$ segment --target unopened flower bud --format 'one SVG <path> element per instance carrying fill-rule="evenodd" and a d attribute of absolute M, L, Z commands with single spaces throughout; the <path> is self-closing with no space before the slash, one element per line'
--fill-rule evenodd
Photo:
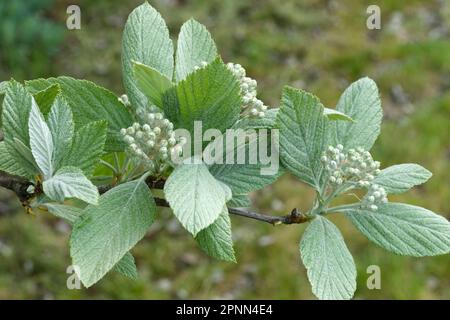
<path fill-rule="evenodd" d="M 35 186 L 31 185 L 29 185 L 26 190 L 27 193 L 29 194 L 33 194 L 35 191 Z"/>
<path fill-rule="evenodd" d="M 128 144 L 132 144 L 134 142 L 134 138 L 132 137 L 127 135 L 127 136 L 124 137 L 124 141 Z"/>
<path fill-rule="evenodd" d="M 171 147 L 172 146 L 176 144 L 176 139 L 172 137 L 168 139 L 168 143 Z"/>
<path fill-rule="evenodd" d="M 161 140 L 160 141 L 160 145 L 163 147 L 167 146 L 168 142 L 167 140 L 163 139 Z"/>
<path fill-rule="evenodd" d="M 131 104 L 127 95 L 125 94 L 122 95 L 117 99 L 121 102 L 126 106 L 130 106 Z"/>

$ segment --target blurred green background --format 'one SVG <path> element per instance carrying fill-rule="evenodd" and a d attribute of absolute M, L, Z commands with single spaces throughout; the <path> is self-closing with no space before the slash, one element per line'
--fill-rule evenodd
<path fill-rule="evenodd" d="M 150 1 L 164 15 L 173 36 L 177 34 L 183 21 L 193 17 L 206 25 L 213 35 L 224 60 L 241 63 L 258 82 L 260 96 L 268 105 L 277 106 L 282 86 L 287 84 L 313 92 L 328 106 L 334 106 L 341 92 L 352 82 L 363 76 L 369 76 L 379 84 L 385 117 L 381 135 L 373 151 L 374 156 L 385 166 L 402 162 L 417 162 L 435 173 L 428 183 L 407 193 L 389 198 L 426 207 L 450 219 L 450 0 L 416 1 L 239 0 L 208 0 L 199 1 L 177 0 Z M 298 243 L 304 227 L 296 225 L 275 227 L 237 217 L 232 218 L 238 264 L 220 263 L 205 256 L 169 212 L 160 212 L 158 221 L 132 252 L 136 258 L 141 279 L 133 281 L 112 273 L 89 290 L 68 290 L 66 269 L 70 262 L 68 251 L 69 225 L 48 215 L 28 216 L 11 193 L 0 190 L 0 299 L 23 298 L 189 298 L 298 299 L 313 298 L 304 268 L 299 261 Z M 119 94 L 123 94 L 120 59 L 122 30 L 128 13 L 142 1 L 110 0 L 106 1 L 46 0 L 18 1 L 0 0 L 0 80 L 15 78 L 19 80 L 57 75 L 68 75 L 95 81 Z M 357 299 L 450 299 L 450 260 L 448 255 L 421 259 L 395 256 L 370 243 L 344 218 L 337 216 L 332 218 L 340 226 L 358 268 Z M 294 207 L 306 209 L 314 194 L 304 185 L 287 175 L 276 183 L 252 196 L 255 208 L 266 213 L 284 214 Z M 81 9 L 81 30 L 68 31 L 65 26 L 66 7 L 77 3 Z M 366 29 L 367 6 L 376 3 L 381 7 L 381 30 Z M 382 290 L 367 290 L 367 267 L 371 265 L 381 266 Z"/>

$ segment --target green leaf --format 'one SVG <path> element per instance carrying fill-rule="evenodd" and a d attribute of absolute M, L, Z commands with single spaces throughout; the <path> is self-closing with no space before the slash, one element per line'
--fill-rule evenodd
<path fill-rule="evenodd" d="M 97 206 L 90 205 L 84 210 L 82 215 L 75 223 L 70 241 L 70 250 L 73 264 L 79 267 L 80 272 L 79 276 L 85 287 L 90 287 L 99 280 L 121 260 L 125 254 L 141 240 L 155 219 L 156 205 L 149 189 L 142 178 L 135 181 L 124 183 L 110 190 L 101 196 Z"/>
<path fill-rule="evenodd" d="M 99 194 L 97 189 L 84 175 L 81 169 L 74 167 L 63 167 L 55 173 L 55 175 L 49 179 L 43 182 L 43 189 L 45 194 L 52 200 L 62 202 L 66 199 L 71 198 L 76 198 L 88 203 L 96 205 L 98 202 Z"/>
<path fill-rule="evenodd" d="M 193 19 L 191 19 L 185 22 L 181 28 L 177 44 L 175 73 L 177 82 L 178 81 L 184 80 L 189 74 L 193 72 L 195 67 L 200 65 L 202 62 L 211 63 L 217 56 L 217 48 L 207 28 Z"/>
<path fill-rule="evenodd" d="M 402 255 L 414 256 L 418 257 L 445 254 L 450 252 L 450 223 L 443 217 L 423 208 L 411 205 L 400 203 L 389 203 L 380 206 L 376 212 L 365 210 L 352 210 L 346 214 L 361 233 L 362 232 L 368 239 L 387 250 Z"/>
<path fill-rule="evenodd" d="M 149 102 L 153 104 L 162 109 L 163 105 L 162 98 L 165 92 L 173 86 L 171 80 L 157 70 L 151 67 L 145 65 L 138 62 L 134 62 L 133 68 L 135 80 L 138 87 L 141 91 L 147 97 Z"/>
<path fill-rule="evenodd" d="M 26 177 L 31 177 L 38 172 L 36 164 L 31 153 L 28 128 L 28 122 L 29 116 L 32 106 L 35 102 L 31 94 L 27 92 L 23 86 L 14 80 L 10 80 L 6 89 L 6 95 L 3 102 L 2 116 L 4 139 L 6 148 L 9 155 L 9 159 L 17 163 L 17 167 L 26 172 Z"/>
<path fill-rule="evenodd" d="M 328 119 L 333 120 L 342 120 L 347 121 L 354 122 L 352 118 L 345 114 L 334 109 L 326 108 L 324 108 L 324 115 L 328 117 Z"/>
<path fill-rule="evenodd" d="M 29 172 L 21 167 L 21 165 L 13 158 L 12 158 L 7 149 L 5 141 L 1 141 L 0 144 L 0 171 L 3 171 L 9 174 L 23 177 L 27 177 L 29 176 Z"/>
<path fill-rule="evenodd" d="M 362 78 L 349 86 L 342 95 L 335 110 L 339 111 L 352 118 L 355 122 L 337 121 L 332 124 L 333 127 L 330 144 L 336 145 L 340 143 L 347 149 L 361 147 L 366 150 L 370 150 L 378 136 L 380 132 L 380 127 L 382 119 L 382 114 L 381 103 L 377 87 L 374 81 L 368 78 Z"/>
<path fill-rule="evenodd" d="M 7 148 L 10 155 L 14 155 L 14 161 L 18 162 L 22 168 L 28 172 L 28 176 L 31 177 L 39 173 L 39 168 L 33 156 L 31 149 L 27 146 L 20 140 L 15 137 L 11 144 L 6 144 Z"/>
<path fill-rule="evenodd" d="M 351 299 L 356 289 L 356 268 L 351 254 L 347 248 L 343 238 L 337 227 L 333 223 L 321 216 L 317 216 L 306 229 L 300 244 L 301 257 L 307 270 L 308 278 L 312 286 L 313 293 L 321 300 L 338 300 Z"/>
<path fill-rule="evenodd" d="M 117 264 L 115 265 L 114 270 L 129 278 L 135 281 L 138 277 L 138 272 L 135 264 L 135 260 L 131 253 L 127 252 Z"/>
<path fill-rule="evenodd" d="M 9 84 L 9 81 L 4 81 L 0 82 L 0 129 L 2 125 L 2 109 L 3 101 L 2 96 L 6 94 L 6 91 Z"/>
<path fill-rule="evenodd" d="M 147 99 L 139 90 L 133 76 L 133 67 L 132 62 L 137 61 L 153 68 L 169 79 L 172 79 L 174 66 L 173 58 L 174 54 L 173 44 L 170 38 L 168 29 L 161 15 L 151 6 L 146 2 L 135 9 L 129 16 L 123 33 L 122 52 L 122 70 L 125 88 L 131 103 L 134 108 L 144 107 L 147 103 Z"/>
<path fill-rule="evenodd" d="M 285 87 L 283 91 L 281 106 L 277 119 L 280 130 L 280 155 L 282 164 L 291 172 L 304 182 L 319 190 L 322 168 L 320 157 L 325 147 L 326 136 L 328 121 L 323 112 L 323 107 L 318 98 L 307 92 L 289 87 Z"/>
<path fill-rule="evenodd" d="M 9 84 L 9 81 L 4 81 L 0 82 L 0 95 L 2 95 L 6 94 L 6 91 Z"/>
<path fill-rule="evenodd" d="M 227 184 L 224 183 L 218 180 L 217 181 L 221 186 L 225 196 L 225 202 L 227 202 L 232 199 L 232 191 Z"/>
<path fill-rule="evenodd" d="M 231 224 L 227 208 L 225 205 L 216 221 L 205 229 L 199 232 L 196 237 L 196 240 L 202 250 L 212 257 L 220 260 L 236 262 L 233 246 L 231 228 Z"/>
<path fill-rule="evenodd" d="M 43 90 L 36 92 L 34 95 L 35 100 L 41 111 L 45 116 L 49 113 L 52 106 L 53 105 L 56 98 L 61 92 L 61 88 L 60 88 L 59 84 L 54 84 Z"/>
<path fill-rule="evenodd" d="M 42 206 L 46 207 L 49 212 L 56 216 L 65 220 L 71 224 L 75 223 L 75 222 L 81 215 L 83 211 L 82 209 L 72 206 L 62 204 L 54 203 L 46 203 Z"/>
<path fill-rule="evenodd" d="M 105 143 L 107 131 L 107 124 L 104 120 L 90 123 L 76 131 L 72 143 L 71 147 L 67 154 L 62 158 L 60 166 L 73 166 L 82 169 L 85 175 L 89 177 L 91 176 L 95 167 L 99 162 L 100 159 L 103 154 L 103 150 Z"/>
<path fill-rule="evenodd" d="M 7 144 L 13 143 L 14 138 L 16 138 L 23 142 L 27 146 L 29 146 L 28 120 L 32 105 L 34 102 L 32 95 L 25 90 L 24 86 L 14 80 L 10 80 L 6 90 L 6 95 L 3 102 L 3 106 L 2 115 L 4 138 Z"/>
<path fill-rule="evenodd" d="M 91 122 L 101 120 L 106 120 L 108 124 L 108 134 L 105 146 L 105 151 L 123 151 L 125 147 L 123 140 L 120 134 L 120 129 L 129 127 L 133 122 L 131 114 L 112 92 L 89 81 L 76 79 L 68 77 L 57 77 L 59 78 L 39 79 L 25 82 L 31 92 L 45 89 L 54 84 L 59 84 L 63 95 L 68 103 L 72 111 L 76 130 Z"/>
<path fill-rule="evenodd" d="M 191 74 L 184 80 L 178 83 L 176 87 L 167 96 L 164 100 L 164 110 L 171 120 L 178 127 L 186 129 L 192 133 L 194 128 L 194 121 L 202 121 L 203 132 L 210 128 L 218 129 L 222 132 L 226 129 L 230 128 L 237 120 L 240 112 L 241 101 L 239 84 L 233 75 L 221 61 L 218 59 L 207 66 Z"/>
<path fill-rule="evenodd" d="M 185 163 L 177 167 L 169 177 L 165 185 L 164 190 L 166 198 L 175 215 L 184 227 L 195 236 L 202 230 L 206 228 L 214 222 L 222 211 L 225 204 L 228 192 L 225 191 L 225 186 L 211 175 L 206 165 L 202 163 L 198 164 L 194 163 L 190 164 Z"/>
<path fill-rule="evenodd" d="M 56 170 L 60 168 L 60 162 L 70 149 L 74 132 L 74 127 L 72 115 L 70 108 L 65 100 L 62 96 L 58 96 L 55 100 L 48 116 L 47 123 L 50 130 L 54 145 L 53 160 L 54 166 Z"/>
<path fill-rule="evenodd" d="M 250 198 L 246 195 L 244 194 L 240 194 L 242 195 L 234 195 L 231 200 L 228 201 L 227 205 L 232 208 L 244 208 L 249 207 L 251 206 L 251 202 Z"/>
<path fill-rule="evenodd" d="M 374 179 L 373 183 L 377 184 L 381 186 L 385 189 L 387 193 L 400 193 L 404 192 L 408 190 L 414 186 L 419 185 L 424 183 L 432 176 L 431 172 L 419 165 L 415 164 L 402 164 L 391 166 L 382 170 L 378 176 Z"/>
<path fill-rule="evenodd" d="M 252 191 L 258 190 L 276 181 L 285 171 L 278 165 L 278 170 L 274 173 L 269 174 L 263 170 L 268 170 L 271 164 L 263 164 L 258 157 L 250 161 L 250 154 L 254 153 L 250 150 L 258 150 L 258 133 L 246 135 L 246 139 L 235 139 L 234 148 L 231 148 L 228 144 L 228 139 L 224 136 L 219 137 L 206 148 L 205 152 L 209 153 L 209 148 L 212 147 L 222 148 L 221 144 L 223 144 L 224 155 L 221 163 L 216 163 L 209 166 L 209 170 L 214 177 L 227 185 L 231 188 L 233 195 L 242 194 L 246 194 Z M 245 155 L 245 161 L 238 163 L 238 154 Z M 228 162 L 227 159 L 234 159 L 234 164 Z M 276 150 L 276 161 L 278 161 L 278 150 Z M 243 130 L 241 137 L 244 137 L 245 132 Z M 270 145 L 268 148 L 270 153 Z M 235 133 L 239 133 L 237 130 Z"/>
<path fill-rule="evenodd" d="M 31 151 L 36 162 L 45 179 L 52 177 L 54 171 L 53 158 L 54 146 L 50 130 L 46 122 L 37 105 L 33 102 L 29 118 L 29 124 L 28 122 Z"/>

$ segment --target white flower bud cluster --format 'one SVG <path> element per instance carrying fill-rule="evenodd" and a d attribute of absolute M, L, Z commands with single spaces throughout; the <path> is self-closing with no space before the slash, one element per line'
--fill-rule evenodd
<path fill-rule="evenodd" d="M 361 188 L 363 187 L 368 188 L 371 184 L 372 181 L 379 172 L 380 163 L 378 161 L 374 161 L 370 153 L 361 148 L 354 149 L 350 149 L 346 152 L 343 151 L 343 146 L 339 144 L 335 147 L 329 146 L 322 156 L 321 160 L 326 170 L 329 174 L 329 180 L 331 184 L 340 185 L 346 182 L 350 182 Z"/>
<path fill-rule="evenodd" d="M 335 147 L 329 146 L 322 156 L 321 160 L 329 176 L 328 177 L 330 183 L 335 186 L 342 185 L 351 187 L 366 188 L 368 192 L 361 201 L 361 208 L 368 209 L 374 211 L 378 210 L 379 205 L 388 201 L 385 189 L 377 184 L 373 183 L 374 178 L 380 173 L 380 162 L 374 161 L 370 153 L 362 148 L 350 149 L 344 152 L 344 147 L 340 144 Z"/>
<path fill-rule="evenodd" d="M 364 197 L 361 202 L 361 208 L 366 209 L 368 209 L 372 211 L 377 211 L 379 205 L 387 202 L 388 201 L 386 192 L 384 188 L 376 184 L 372 184 L 369 188 L 367 193 Z"/>
<path fill-rule="evenodd" d="M 256 80 L 246 76 L 246 71 L 240 64 L 228 63 L 227 67 L 236 77 L 239 80 L 240 84 L 241 93 L 243 101 L 242 110 L 242 115 L 248 115 L 252 117 L 264 117 L 267 107 L 262 101 L 257 98 L 257 84 Z"/>
<path fill-rule="evenodd" d="M 121 129 L 120 133 L 123 137 L 124 141 L 128 144 L 127 152 L 132 155 L 137 162 L 144 165 L 146 169 L 155 173 L 161 173 L 169 167 L 169 161 L 171 156 L 177 156 L 181 155 L 183 145 L 187 142 L 183 136 L 177 139 L 173 130 L 173 124 L 160 113 L 156 107 L 154 106 L 147 108 L 141 108 L 136 111 L 144 124 L 136 123 L 125 129 Z"/>
<path fill-rule="evenodd" d="M 128 107 L 132 105 L 131 104 L 127 95 L 125 94 L 122 95 L 117 99 L 121 102 L 126 106 Z"/>

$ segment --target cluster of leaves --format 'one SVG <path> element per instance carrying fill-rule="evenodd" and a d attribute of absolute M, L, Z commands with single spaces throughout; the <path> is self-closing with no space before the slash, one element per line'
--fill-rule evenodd
<path fill-rule="evenodd" d="M 238 81 L 218 56 L 216 46 L 206 28 L 192 19 L 182 26 L 175 51 L 163 18 L 146 2 L 130 14 L 124 30 L 122 59 L 124 84 L 131 106 L 126 105 L 111 92 L 88 81 L 63 77 L 26 81 L 25 86 L 13 80 L 0 84 L 0 92 L 5 94 L 2 116 L 4 139 L 0 144 L 0 170 L 32 181 L 30 208 L 46 210 L 73 223 L 70 252 L 85 287 L 93 285 L 112 269 L 134 278 L 138 274 L 130 250 L 143 238 L 156 216 L 155 192 L 147 184 L 148 172 L 134 180 L 132 164 L 124 153 L 125 145 L 119 132 L 136 121 L 136 110 L 151 104 L 157 106 L 176 127 L 193 131 L 193 121 L 202 121 L 204 130 L 212 128 L 225 132 L 228 128 L 255 129 L 280 129 L 280 156 L 282 167 L 276 175 L 260 175 L 261 164 L 181 164 L 170 170 L 165 177 L 164 195 L 174 214 L 203 250 L 212 257 L 235 262 L 228 207 L 250 207 L 248 193 L 272 183 L 286 170 L 317 191 L 317 196 L 309 211 L 305 213 L 311 220 L 300 243 L 301 256 L 315 295 L 322 299 L 350 299 L 356 288 L 356 270 L 354 262 L 337 227 L 324 216 L 336 212 L 343 212 L 363 234 L 381 247 L 398 254 L 417 256 L 444 254 L 450 252 L 450 222 L 424 208 L 400 203 L 385 203 L 375 211 L 368 211 L 357 204 L 334 208 L 329 204 L 345 191 L 332 189 L 328 184 L 321 157 L 328 146 L 342 144 L 346 150 L 359 147 L 370 150 L 380 132 L 382 113 L 378 91 L 374 82 L 367 78 L 355 82 L 344 92 L 335 109 L 325 108 L 316 97 L 302 90 L 285 87 L 279 109 L 270 109 L 263 119 L 239 118 L 242 101 Z M 374 182 L 389 193 L 403 192 L 429 179 L 431 172 L 416 164 L 402 164 L 381 170 Z M 103 183 L 113 187 L 101 195 L 96 191 Z M 249 145 L 249 141 L 235 147 L 234 152 Z"/>

